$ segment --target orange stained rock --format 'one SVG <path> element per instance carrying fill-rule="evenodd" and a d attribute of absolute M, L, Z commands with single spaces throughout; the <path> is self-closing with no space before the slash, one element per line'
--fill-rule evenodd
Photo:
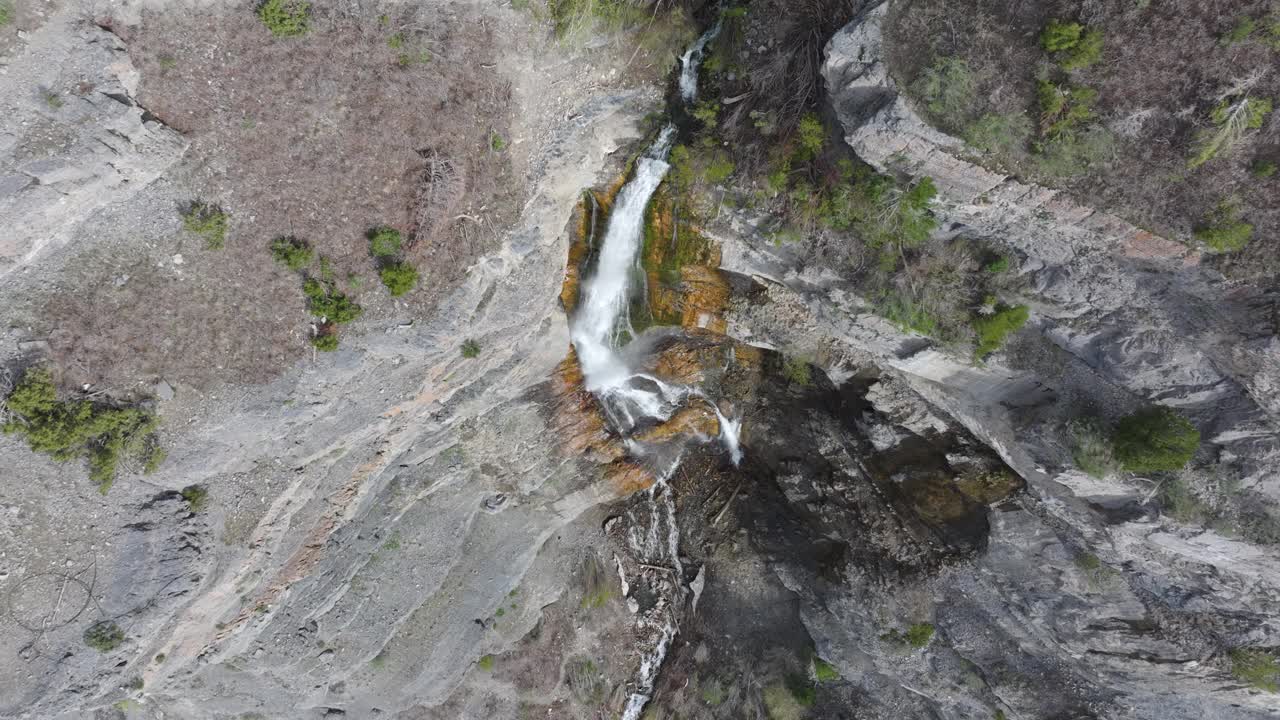
<path fill-rule="evenodd" d="M 643 442 L 652 443 L 667 441 L 683 436 L 708 438 L 718 436 L 720 432 L 719 420 L 708 402 L 700 400 L 698 403 L 678 410 L 667 422 L 646 430 L 638 435 L 637 439 Z"/>

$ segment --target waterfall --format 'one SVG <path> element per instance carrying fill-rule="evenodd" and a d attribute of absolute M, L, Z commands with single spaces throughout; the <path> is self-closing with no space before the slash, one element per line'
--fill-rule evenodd
<path fill-rule="evenodd" d="M 676 130 L 669 124 L 635 165 L 633 176 L 617 194 L 593 274 L 584 281 L 581 301 L 571 324 L 571 336 L 588 390 L 597 396 L 610 425 L 620 434 L 632 455 L 643 455 L 646 449 L 628 436 L 642 421 L 666 421 L 687 400 L 694 397 L 711 405 L 719 421 L 720 441 L 736 466 L 742 458 L 738 437 L 741 419 L 730 420 L 700 389 L 666 382 L 650 374 L 633 372 L 619 352 L 623 336 L 632 337 L 629 308 L 644 238 L 646 207 L 670 167 L 666 161 Z M 631 546 L 649 561 L 665 560 L 674 569 L 672 578 L 663 585 L 672 596 L 665 612 L 645 627 L 657 634 L 657 643 L 643 658 L 622 716 L 624 720 L 637 720 L 650 699 L 660 669 L 678 629 L 678 613 L 685 597 L 683 570 L 679 557 L 679 533 L 672 487 L 667 483 L 682 459 L 678 455 L 658 477 L 648 492 L 648 516 L 632 526 L 647 525 L 648 532 L 631 534 Z M 719 20 L 683 54 L 678 82 L 682 103 L 690 103 L 696 95 L 698 69 L 707 45 L 720 30 Z"/>

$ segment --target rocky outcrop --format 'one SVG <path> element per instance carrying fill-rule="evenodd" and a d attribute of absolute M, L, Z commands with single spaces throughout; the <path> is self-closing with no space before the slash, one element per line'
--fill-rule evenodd
<path fill-rule="evenodd" d="M 139 78 L 122 41 L 104 28 L 64 17 L 46 24 L 26 38 L 29 46 L 6 66 L 9 81 L 26 90 L 20 95 L 7 97 L 6 130 L 0 133 L 0 224 L 7 229 L 0 241 L 0 278 L 31 262 L 45 249 L 66 242 L 73 227 L 97 209 L 123 201 L 157 178 L 184 154 L 189 141 L 147 114 L 135 99 Z"/>
<path fill-rule="evenodd" d="M 1112 215 L 1080 206 L 1061 193 L 989 171 L 969 160 L 977 154 L 921 121 L 886 69 L 880 27 L 888 10 L 881 4 L 838 33 L 828 46 L 824 75 L 849 145 L 882 172 L 932 176 L 941 194 L 935 210 L 949 233 L 966 235 L 1014 255 L 1030 289 L 1020 300 L 1033 308 L 1033 321 L 1008 350 L 979 366 L 879 318 L 836 268 L 808 266 L 791 248 L 777 248 L 755 231 L 753 219 L 735 213 L 709 232 L 722 248 L 722 266 L 756 287 L 735 297 L 727 323 L 731 336 L 812 358 L 839 379 L 876 367 L 885 375 L 867 399 L 897 426 L 868 431 L 876 448 L 890 448 L 913 432 L 926 437 L 956 423 L 993 448 L 1027 481 L 1028 498 L 993 512 L 988 548 L 971 565 L 945 570 L 925 583 L 937 604 L 933 620 L 947 640 L 947 650 L 932 651 L 927 674 L 866 641 L 884 630 L 871 608 L 887 602 L 875 589 L 823 594 L 821 581 L 792 565 L 774 564 L 778 576 L 803 602 L 803 620 L 822 653 L 858 684 L 885 716 L 969 717 L 977 704 L 1004 708 L 1011 718 L 1053 716 L 1069 709 L 1083 717 L 1179 718 L 1264 716 L 1273 700 L 1228 678 L 1226 649 L 1280 644 L 1280 565 L 1273 550 L 1172 519 L 1152 505 L 1153 482 L 1130 478 L 1091 479 L 1074 467 L 1065 423 L 1086 412 L 1114 418 L 1151 401 L 1175 406 L 1192 417 L 1207 440 L 1197 463 L 1229 476 L 1264 503 L 1280 499 L 1275 404 L 1277 358 L 1272 300 L 1259 289 L 1229 285 L 1183 244 L 1153 236 Z M 937 680 L 941 669 L 959 676 L 976 671 L 973 694 Z M 1200 483 L 1207 474 L 1188 470 L 1184 482 Z"/>
<path fill-rule="evenodd" d="M 1031 278 L 1031 302 L 1046 337 L 1111 382 L 1138 396 L 1178 407 L 1196 416 L 1206 434 L 1225 444 L 1243 443 L 1232 454 L 1260 460 L 1241 469 L 1247 484 L 1259 483 L 1275 498 L 1280 500 L 1280 485 L 1273 481 L 1276 446 L 1272 441 L 1280 419 L 1273 389 L 1279 381 L 1273 297 L 1260 289 L 1228 285 L 1219 274 L 1199 265 L 1199 253 L 1175 241 L 1155 236 L 1109 213 L 1079 205 L 1063 193 L 989 170 L 967 159 L 978 155 L 961 141 L 928 127 L 898 90 L 886 65 L 882 27 L 888 14 L 888 3 L 871 9 L 835 35 L 829 44 L 823 73 L 848 143 L 860 156 L 883 171 L 932 177 L 942 199 L 936 210 L 950 229 L 1013 251 L 1020 259 L 1020 272 Z"/>

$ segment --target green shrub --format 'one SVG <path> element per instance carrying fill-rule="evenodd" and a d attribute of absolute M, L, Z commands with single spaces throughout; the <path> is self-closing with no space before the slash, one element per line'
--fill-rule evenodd
<path fill-rule="evenodd" d="M 279 37 L 293 37 L 307 33 L 310 10 L 310 3 L 303 0 L 264 0 L 257 8 L 257 15 L 271 33 Z"/>
<path fill-rule="evenodd" d="M 182 214 L 183 223 L 186 230 L 204 238 L 207 248 L 213 250 L 220 249 L 224 246 L 228 220 L 226 213 L 217 205 L 197 201 L 191 203 Z"/>
<path fill-rule="evenodd" d="M 0 27 L 3 27 L 12 22 L 14 15 L 14 8 L 11 0 L 0 0 Z"/>
<path fill-rule="evenodd" d="M 820 119 L 817 115 L 810 113 L 802 117 L 799 123 L 796 136 L 798 145 L 797 154 L 798 160 L 807 161 L 811 160 L 821 153 L 825 144 L 826 136 L 826 131 Z"/>
<path fill-rule="evenodd" d="M 932 337 L 937 335 L 939 328 L 939 323 L 937 318 L 934 314 L 906 295 L 893 293 L 876 306 L 876 312 L 904 331 L 910 331 Z"/>
<path fill-rule="evenodd" d="M 105 494 L 114 479 L 120 458 L 131 457 L 141 460 L 147 469 L 159 464 L 150 460 L 160 451 L 154 434 L 160 422 L 152 411 L 136 407 L 118 407 L 86 400 L 59 400 L 49 369 L 33 367 L 4 403 L 10 416 L 3 426 L 4 432 L 22 436 L 33 451 L 44 453 L 61 462 L 87 457 L 91 477 Z"/>
<path fill-rule="evenodd" d="M 1273 102 L 1267 98 L 1238 97 L 1222 99 L 1210 112 L 1210 119 L 1214 127 L 1199 132 L 1195 144 L 1195 151 L 1188 163 L 1189 168 L 1193 169 L 1207 162 L 1223 152 L 1228 151 L 1240 143 L 1248 130 L 1261 129 L 1267 115 L 1273 110 Z"/>
<path fill-rule="evenodd" d="M 368 231 L 367 235 L 370 245 L 370 253 L 376 257 L 393 257 L 400 252 L 402 245 L 402 236 L 399 231 L 391 227 L 379 226 Z"/>
<path fill-rule="evenodd" d="M 1115 457 L 1124 469 L 1133 472 L 1152 472 L 1179 470 L 1191 459 L 1199 445 L 1200 433 L 1186 418 L 1171 408 L 1163 406 L 1152 406 L 1126 416 L 1118 423 L 1113 440 Z"/>
<path fill-rule="evenodd" d="M 102 653 L 110 652 L 121 645 L 125 638 L 123 631 L 114 621 L 100 621 L 88 627 L 83 634 L 83 640 L 86 645 Z"/>
<path fill-rule="evenodd" d="M 975 353 L 976 357 L 980 359 L 1000 348 L 1008 336 L 1023 327 L 1029 318 L 1029 309 L 1023 305 L 998 308 L 995 313 L 985 316 L 977 316 L 972 323 L 978 337 L 977 347 Z"/>
<path fill-rule="evenodd" d="M 1067 177 L 1081 174 L 1113 157 L 1115 153 L 1115 137 L 1111 131 L 1100 125 L 1092 125 L 1078 133 L 1072 132 L 1061 137 L 1038 143 L 1036 147 L 1037 153 L 1033 157 L 1034 168 L 1038 172 L 1049 177 Z"/>
<path fill-rule="evenodd" d="M 690 112 L 693 118 L 697 120 L 705 129 L 714 129 L 718 123 L 718 117 L 720 110 L 720 105 L 717 101 L 710 99 L 706 99 L 696 103 Z"/>
<path fill-rule="evenodd" d="M 1064 70 L 1075 70 L 1090 67 L 1101 59 L 1104 41 L 1103 33 L 1099 30 L 1089 29 L 1084 32 L 1078 43 L 1064 52 L 1060 65 Z"/>
<path fill-rule="evenodd" d="M 1095 421 L 1082 420 L 1071 423 L 1069 427 L 1073 441 L 1072 458 L 1079 469 L 1091 476 L 1101 479 L 1106 478 L 1118 469 L 1113 453 L 1112 443 L 1105 435 L 1099 423 Z"/>
<path fill-rule="evenodd" d="M 301 270 L 310 264 L 313 258 L 313 252 L 306 242 L 291 236 L 277 238 L 271 242 L 271 251 L 274 259 L 292 270 Z"/>
<path fill-rule="evenodd" d="M 1280 13 L 1270 15 L 1264 22 L 1263 34 L 1261 38 L 1262 42 L 1268 46 L 1273 50 L 1280 51 Z"/>
<path fill-rule="evenodd" d="M 481 351 L 481 348 L 478 342 L 473 339 L 467 339 L 462 344 L 461 349 L 461 353 L 464 358 L 471 359 L 478 357 Z"/>
<path fill-rule="evenodd" d="M 703 701 L 706 705 L 714 707 L 721 705 L 727 697 L 727 693 L 722 684 L 713 678 L 708 678 L 702 686 L 700 695 Z"/>
<path fill-rule="evenodd" d="M 323 282 L 308 278 L 304 283 L 303 288 L 304 294 L 308 300 L 308 308 L 312 314 L 333 323 L 344 324 L 356 319 L 362 314 L 362 307 L 352 302 L 344 293 L 338 292 L 331 282 Z"/>
<path fill-rule="evenodd" d="M 814 675 L 818 682 L 832 682 L 840 680 L 840 676 L 835 667 L 821 659 L 815 657 L 813 662 L 814 670 Z"/>
<path fill-rule="evenodd" d="M 1091 105 L 1097 98 L 1097 91 L 1088 87 L 1075 87 L 1057 84 L 1043 79 L 1037 83 L 1037 100 L 1042 114 L 1041 121 L 1041 132 L 1044 137 L 1050 139 L 1058 139 L 1075 134 L 1096 117 Z"/>
<path fill-rule="evenodd" d="M 490 148 L 495 152 L 500 152 L 504 150 L 506 146 L 506 142 L 501 135 L 496 132 L 492 132 L 490 136 Z"/>
<path fill-rule="evenodd" d="M 494 665 L 494 658 L 491 654 L 486 654 L 477 661 L 477 666 L 482 670 L 487 672 L 492 670 Z"/>
<path fill-rule="evenodd" d="M 205 487 L 198 485 L 190 485 L 183 488 L 181 492 L 182 498 L 187 502 L 190 512 L 195 513 L 201 512 L 207 506 L 208 496 L 208 492 Z"/>
<path fill-rule="evenodd" d="M 1233 202 L 1223 202 L 1207 217 L 1204 223 L 1193 231 L 1195 238 L 1214 251 L 1221 253 L 1237 251 L 1244 248 L 1251 239 L 1254 227 L 1240 218 L 1239 209 Z"/>
<path fill-rule="evenodd" d="M 958 127 L 971 112 L 976 96 L 977 81 L 974 72 L 966 61 L 956 58 L 944 57 L 938 59 L 933 65 L 925 69 L 921 75 L 911 86 L 913 93 L 922 103 L 931 120 L 944 127 L 951 128 Z"/>
<path fill-rule="evenodd" d="M 784 357 L 782 374 L 790 383 L 804 387 L 809 387 L 812 383 L 812 376 L 809 362 L 805 358 L 789 355 Z"/>
<path fill-rule="evenodd" d="M 1210 515 L 1207 507 L 1196 497 L 1183 479 L 1176 476 L 1165 479 L 1159 486 L 1159 500 L 1163 511 L 1178 521 L 1185 524 L 1202 524 Z"/>
<path fill-rule="evenodd" d="M 382 267 L 379 271 L 379 277 L 394 298 L 404 295 L 416 286 L 419 276 L 418 271 L 410 264 L 403 262 L 395 262 Z"/>
<path fill-rule="evenodd" d="M 985 266 L 985 271 L 992 274 L 1000 274 L 1008 271 L 1010 266 L 1008 258 L 1004 256 L 1000 256 Z"/>
<path fill-rule="evenodd" d="M 915 648 L 922 648 L 928 645 L 932 638 L 935 632 L 934 626 L 929 622 L 913 624 L 909 627 L 905 635 L 907 643 Z"/>
<path fill-rule="evenodd" d="M 774 683 L 763 690 L 763 700 L 769 720 L 800 720 L 805 712 L 804 707 L 797 701 L 788 687 L 782 683 Z"/>
<path fill-rule="evenodd" d="M 735 165 L 727 152 L 721 151 L 717 151 L 712 154 L 706 168 L 704 177 L 707 182 L 713 184 L 718 184 L 722 183 L 732 175 L 735 169 Z"/>
<path fill-rule="evenodd" d="M 1230 651 L 1231 673 L 1238 680 L 1252 687 L 1274 693 L 1280 692 L 1280 660 L 1274 653 L 1252 648 L 1237 648 Z"/>
<path fill-rule="evenodd" d="M 339 346 L 339 338 L 336 330 L 330 329 L 326 331 L 323 330 L 310 339 L 311 344 L 318 350 L 324 352 L 329 352 L 336 351 Z"/>
<path fill-rule="evenodd" d="M 1062 21 L 1057 19 L 1051 19 L 1041 33 L 1040 40 L 1042 47 L 1049 52 L 1059 52 L 1073 48 L 1080 42 L 1082 33 L 1084 29 L 1079 23 Z"/>
<path fill-rule="evenodd" d="M 1032 124 L 1029 118 L 1023 113 L 998 114 L 988 113 L 969 125 L 963 132 L 964 139 L 972 146 L 982 151 L 998 155 L 1008 155 L 1025 147 L 1032 133 Z"/>
<path fill-rule="evenodd" d="M 1241 16 L 1236 21 L 1232 28 L 1222 38 L 1222 44 L 1227 45 L 1233 45 L 1247 40 L 1253 33 L 1256 28 L 1256 22 L 1251 18 L 1247 16 Z"/>
<path fill-rule="evenodd" d="M 813 705 L 816 699 L 816 688 L 813 682 L 807 674 L 794 673 L 786 677 L 786 686 L 793 699 L 802 707 L 809 707 Z"/>
<path fill-rule="evenodd" d="M 1276 174 L 1278 168 L 1276 162 L 1268 160 L 1261 160 L 1254 163 L 1250 168 L 1250 173 L 1255 177 L 1261 179 L 1266 179 L 1271 177 Z"/>

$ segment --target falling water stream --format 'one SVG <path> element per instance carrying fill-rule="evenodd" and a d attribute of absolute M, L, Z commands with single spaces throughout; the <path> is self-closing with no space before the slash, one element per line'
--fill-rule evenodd
<path fill-rule="evenodd" d="M 632 336 L 629 312 L 633 278 L 639 275 L 646 207 L 668 170 L 667 157 L 677 130 L 669 124 L 634 166 L 634 175 L 616 196 L 594 272 L 584 283 L 583 300 L 572 322 L 571 336 L 589 391 L 597 396 L 613 429 L 623 437 L 632 453 L 643 458 L 647 450 L 629 436 L 642 423 L 664 422 L 687 402 L 697 399 L 705 400 L 714 410 L 719 421 L 719 439 L 736 466 L 742 457 L 738 439 L 740 419 L 729 420 L 700 388 L 666 382 L 648 373 L 634 372 L 620 352 L 624 339 Z M 647 492 L 647 516 L 641 523 L 647 531 L 634 533 L 630 544 L 639 551 L 655 555 L 673 567 L 673 606 L 683 600 L 685 587 L 679 557 L 679 533 L 672 490 L 667 481 L 679 466 L 679 455 L 654 472 L 657 481 Z M 654 648 L 643 656 L 622 720 L 636 720 L 651 697 L 655 679 L 677 630 L 676 607 L 670 607 L 657 627 L 646 628 L 658 636 Z M 698 68 L 707 45 L 720 31 L 719 20 L 682 55 L 678 83 L 681 103 L 688 104 L 696 97 Z"/>

